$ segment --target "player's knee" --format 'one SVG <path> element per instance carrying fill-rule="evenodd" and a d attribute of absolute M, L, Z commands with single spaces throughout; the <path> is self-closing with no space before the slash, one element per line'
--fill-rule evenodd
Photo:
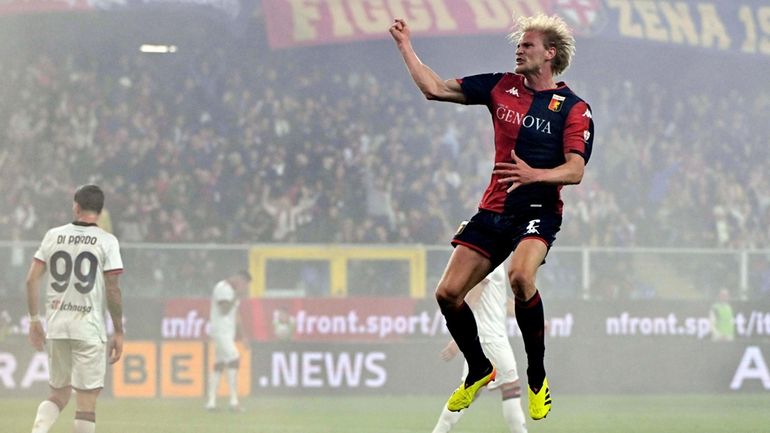
<path fill-rule="evenodd" d="M 100 392 L 100 389 L 96 389 L 92 390 L 76 390 L 77 402 L 77 411 L 90 413 L 95 411 L 96 406 L 96 402 Z"/>
<path fill-rule="evenodd" d="M 459 308 L 463 301 L 463 297 L 450 287 L 445 285 L 439 285 L 436 290 L 435 295 L 437 301 L 441 310 L 443 311 L 447 309 L 455 309 Z"/>
<path fill-rule="evenodd" d="M 522 269 L 512 267 L 508 273 L 509 278 L 512 289 L 517 298 L 521 299 L 525 299 L 527 293 L 531 291 L 535 284 L 535 275 Z"/>

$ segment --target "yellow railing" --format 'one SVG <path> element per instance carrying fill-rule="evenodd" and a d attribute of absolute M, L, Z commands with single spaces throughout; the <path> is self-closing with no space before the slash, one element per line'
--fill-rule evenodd
<path fill-rule="evenodd" d="M 255 297 L 265 296 L 268 260 L 298 260 L 305 261 L 312 260 L 325 261 L 329 263 L 330 287 L 330 296 L 345 297 L 348 292 L 348 261 L 353 260 L 406 260 L 409 265 L 409 291 L 411 298 L 425 298 L 426 266 L 426 251 L 422 246 L 376 247 L 370 246 L 282 245 L 268 246 L 263 245 L 254 247 L 249 250 L 249 270 L 253 278 L 251 286 L 251 295 Z"/>

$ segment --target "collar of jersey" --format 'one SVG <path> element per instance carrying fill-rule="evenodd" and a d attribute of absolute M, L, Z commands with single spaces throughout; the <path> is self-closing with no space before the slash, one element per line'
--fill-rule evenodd
<path fill-rule="evenodd" d="M 567 87 L 565 82 L 563 81 L 557 82 L 555 88 L 548 89 L 537 91 L 539 90 L 535 90 L 523 83 L 523 79 L 522 81 L 522 85 L 528 92 L 532 94 L 541 93 L 554 92 L 560 90 L 561 90 Z"/>
<path fill-rule="evenodd" d="M 74 225 L 87 227 L 88 226 L 97 226 L 97 224 L 95 223 L 90 223 L 78 221 L 75 221 L 71 223 Z"/>

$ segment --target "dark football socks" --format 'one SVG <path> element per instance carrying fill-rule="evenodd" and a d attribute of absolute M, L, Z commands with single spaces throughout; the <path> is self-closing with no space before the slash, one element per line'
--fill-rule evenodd
<path fill-rule="evenodd" d="M 453 309 L 445 306 L 441 306 L 442 313 L 446 320 L 448 329 L 461 352 L 463 353 L 468 364 L 469 372 L 464 383 L 468 386 L 490 373 L 492 367 L 490 362 L 485 355 L 480 344 L 476 322 L 473 314 L 467 303 L 463 301 L 459 309 Z"/>
<path fill-rule="evenodd" d="M 516 319 L 522 334 L 528 361 L 527 373 L 529 386 L 536 392 L 542 384 L 545 377 L 544 358 L 545 347 L 544 342 L 544 313 L 543 306 L 539 292 L 536 292 L 535 295 L 525 302 L 517 298 L 515 299 L 515 309 Z"/>

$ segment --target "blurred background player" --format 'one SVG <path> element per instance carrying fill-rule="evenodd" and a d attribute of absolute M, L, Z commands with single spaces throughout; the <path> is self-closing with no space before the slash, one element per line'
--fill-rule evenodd
<path fill-rule="evenodd" d="M 215 346 L 215 362 L 213 370 L 209 376 L 207 410 L 216 410 L 217 389 L 219 384 L 222 372 L 227 369 L 227 379 L 230 395 L 230 409 L 234 411 L 241 411 L 238 398 L 237 381 L 237 373 L 239 368 L 240 356 L 235 343 L 236 338 L 240 335 L 246 339 L 242 327 L 242 322 L 239 312 L 240 298 L 246 294 L 251 280 L 250 274 L 245 271 L 241 271 L 217 283 L 213 290 L 210 311 L 210 337 Z"/>
<path fill-rule="evenodd" d="M 107 351 L 111 365 L 121 358 L 123 342 L 122 311 L 122 297 L 118 282 L 123 266 L 117 238 L 96 225 L 104 204 L 104 194 L 97 185 L 84 185 L 76 190 L 73 206 L 75 222 L 51 229 L 46 233 L 30 267 L 26 281 L 28 309 L 30 316 L 29 342 L 38 350 L 48 350 L 50 397 L 39 405 L 31 433 L 43 433 L 48 431 L 70 399 L 73 388 L 76 392 L 76 408 L 73 432 L 78 433 L 95 432 L 95 402 L 104 384 Z M 47 330 L 44 330 L 38 315 L 39 287 L 44 274 L 46 286 L 46 316 Z M 114 332 L 107 349 L 104 344 L 107 340 L 104 313 L 105 302 L 113 323 Z"/>
<path fill-rule="evenodd" d="M 709 316 L 711 327 L 713 341 L 733 341 L 735 337 L 735 326 L 734 313 L 730 301 L 730 294 L 727 289 L 723 288 L 719 290 L 717 300 L 712 305 L 709 312 Z"/>
<path fill-rule="evenodd" d="M 515 358 L 507 335 L 507 314 L 511 310 L 508 295 L 510 290 L 504 266 L 502 263 L 466 295 L 466 301 L 473 310 L 477 321 L 480 342 L 483 350 L 497 368 L 497 378 L 487 386 L 491 389 L 499 388 L 501 392 L 503 417 L 511 433 L 527 433 L 524 413 L 521 404 L 521 390 Z M 432 433 L 448 433 L 461 417 L 464 411 L 455 412 L 448 409 L 445 405 Z M 442 359 L 448 361 L 454 358 L 460 350 L 452 339 L 441 353 Z M 466 361 L 462 378 L 463 382 L 468 372 L 468 366 Z"/>

